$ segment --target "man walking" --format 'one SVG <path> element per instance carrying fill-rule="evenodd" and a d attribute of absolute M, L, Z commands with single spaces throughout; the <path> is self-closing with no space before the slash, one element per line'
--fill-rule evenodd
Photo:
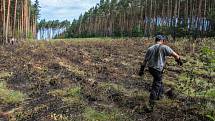
<path fill-rule="evenodd" d="M 146 66 L 148 66 L 150 74 L 153 76 L 153 83 L 151 89 L 149 101 L 149 107 L 147 108 L 148 112 L 152 112 L 155 104 L 155 101 L 159 99 L 162 95 L 164 91 L 163 88 L 162 76 L 164 68 L 166 61 L 166 56 L 173 56 L 178 64 L 178 65 L 182 66 L 183 63 L 182 62 L 179 55 L 172 50 L 169 46 L 165 45 L 168 39 L 167 36 L 163 35 L 157 35 L 155 39 L 155 43 L 153 46 L 149 47 L 146 53 L 144 61 L 139 72 L 139 75 L 142 76 L 144 75 L 144 70 Z"/>

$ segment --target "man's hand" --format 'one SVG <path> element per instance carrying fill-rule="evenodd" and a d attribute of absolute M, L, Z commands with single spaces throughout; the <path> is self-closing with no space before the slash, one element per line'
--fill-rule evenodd
<path fill-rule="evenodd" d="M 175 61 L 176 61 L 178 65 L 182 66 L 183 64 L 183 63 L 180 58 L 180 57 L 177 53 L 173 52 L 172 55 L 175 59 Z"/>
<path fill-rule="evenodd" d="M 175 60 L 176 61 L 178 65 L 182 66 L 183 64 L 182 60 L 180 58 Z"/>
<path fill-rule="evenodd" d="M 139 76 L 143 76 L 144 74 L 144 72 L 145 66 L 143 65 L 142 64 L 140 70 L 138 74 Z"/>

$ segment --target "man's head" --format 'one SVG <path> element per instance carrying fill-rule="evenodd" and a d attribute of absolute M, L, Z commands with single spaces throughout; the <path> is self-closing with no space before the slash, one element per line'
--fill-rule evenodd
<path fill-rule="evenodd" d="M 157 35 L 155 38 L 155 42 L 157 43 L 164 44 L 168 41 L 168 37 L 165 35 Z"/>

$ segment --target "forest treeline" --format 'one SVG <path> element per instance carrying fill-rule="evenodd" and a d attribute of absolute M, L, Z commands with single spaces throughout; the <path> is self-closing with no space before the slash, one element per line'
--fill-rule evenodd
<path fill-rule="evenodd" d="M 56 20 L 48 20 L 48 21 L 44 19 L 43 19 L 38 23 L 37 30 L 38 30 L 37 34 L 37 38 L 40 40 L 50 39 L 55 38 L 61 38 L 63 37 L 63 33 L 70 27 L 70 21 L 66 20 L 62 21 Z"/>
<path fill-rule="evenodd" d="M 200 37 L 210 37 L 215 35 L 215 0 L 102 0 L 96 5 L 83 14 L 80 15 L 78 19 L 74 19 L 72 23 L 66 20 L 61 22 L 57 20 L 48 21 L 42 20 L 38 23 L 40 5 L 38 0 L 33 3 L 29 0 L 0 0 L 0 39 L 1 43 L 6 43 L 11 38 L 21 39 L 30 38 L 38 38 L 42 39 L 53 38 L 61 38 L 84 37 L 102 37 L 106 36 L 115 37 L 138 37 L 142 36 L 149 37 L 159 33 L 163 33 L 168 35 L 172 35 L 173 38 L 178 37 L 191 37 L 195 38 Z"/>
<path fill-rule="evenodd" d="M 69 29 L 64 33 L 64 37 L 88 37 L 111 36 L 121 37 L 126 36 L 131 36 L 135 37 L 140 36 L 152 36 L 157 33 L 161 32 L 165 34 L 172 35 L 173 38 L 178 37 L 184 36 L 199 37 L 210 37 L 215 35 L 215 0 L 100 0 L 100 3 L 90 9 L 82 15 L 80 15 L 79 19 L 73 21 Z"/>
<path fill-rule="evenodd" d="M 39 17 L 39 10 L 40 6 L 39 5 L 39 1 L 37 0 L 33 3 L 32 4 L 31 0 L 0 0 L 0 39 L 1 43 L 7 43 L 12 38 L 20 39 L 31 38 L 35 38 L 36 36 L 37 30 L 36 30 L 38 15 Z"/>

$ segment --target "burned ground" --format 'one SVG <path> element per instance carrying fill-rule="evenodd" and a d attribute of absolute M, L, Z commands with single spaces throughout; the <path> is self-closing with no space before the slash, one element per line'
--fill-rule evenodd
<path fill-rule="evenodd" d="M 6 86 L 7 90 L 22 93 L 23 96 L 15 98 L 11 101 L 5 102 L 3 98 L 0 105 L 2 113 L 6 113 L 0 120 L 34 121 L 37 120 L 45 121 L 60 120 L 64 121 L 67 120 L 112 120 L 114 121 L 123 120 L 170 121 L 203 121 L 212 120 L 215 112 L 201 105 L 208 105 L 208 102 L 213 103 L 209 106 L 213 106 L 214 98 L 204 98 L 187 94 L 182 88 L 180 91 L 180 86 L 185 87 L 182 82 L 187 79 L 183 75 L 196 61 L 192 54 L 185 54 L 190 52 L 188 45 L 182 44 L 176 46 L 176 43 L 170 43 L 170 45 L 188 60 L 184 67 L 177 66 L 173 59 L 170 58 L 166 68 L 164 79 L 165 89 L 168 90 L 172 89 L 172 92 L 167 93 L 166 98 L 159 101 L 154 112 L 150 113 L 144 112 L 144 108 L 148 100 L 149 92 L 152 78 L 147 72 L 143 78 L 137 75 L 140 65 L 143 60 L 145 51 L 149 45 L 154 44 L 149 40 L 138 40 L 127 39 L 123 40 L 118 40 L 104 41 L 100 40 L 94 41 L 65 41 L 43 42 L 27 42 L 19 45 L 11 46 L 5 46 L 0 48 L 0 78 L 2 83 Z M 209 80 L 213 79 L 214 75 L 208 75 L 203 72 L 198 74 L 199 78 L 203 80 Z M 199 54 L 199 49 L 197 46 L 196 53 Z M 19 101 L 12 101 L 21 98 L 23 98 Z M 173 96 L 168 97 L 169 94 Z"/>

